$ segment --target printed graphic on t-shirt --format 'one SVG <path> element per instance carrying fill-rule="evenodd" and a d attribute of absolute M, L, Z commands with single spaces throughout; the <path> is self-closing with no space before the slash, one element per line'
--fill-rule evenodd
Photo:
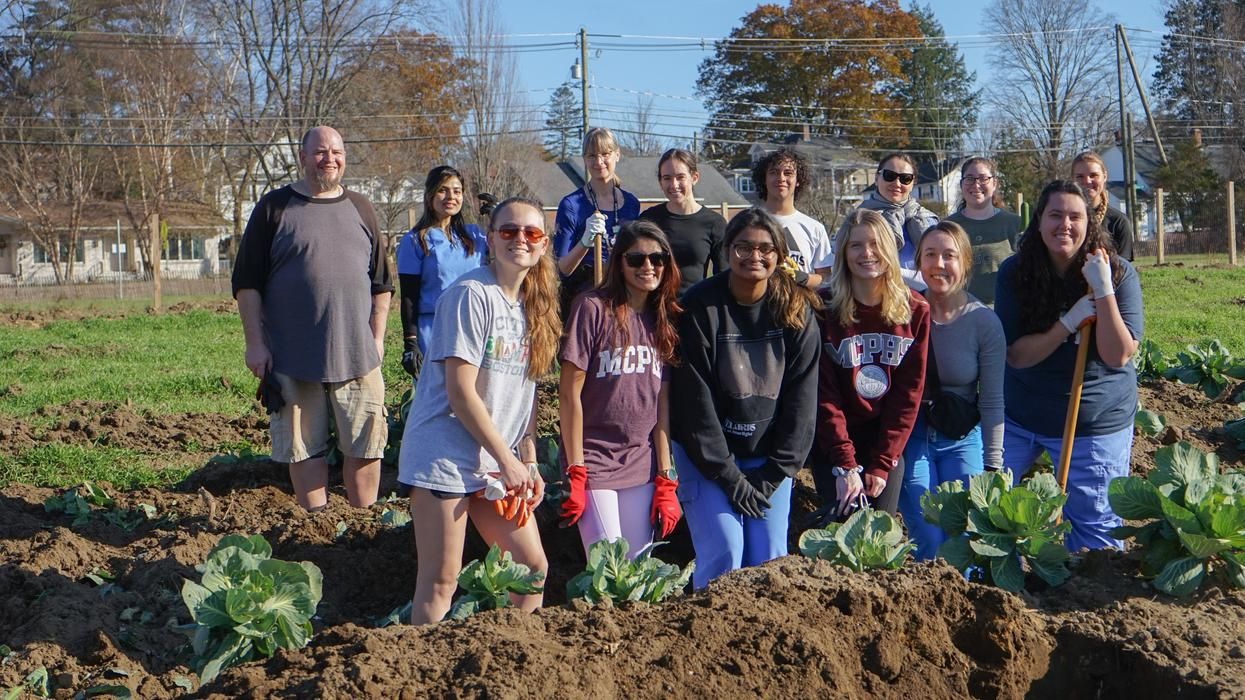
<path fill-rule="evenodd" d="M 844 338 L 837 347 L 830 343 L 823 344 L 823 352 L 830 354 L 840 367 L 859 367 L 863 365 L 879 364 L 899 366 L 914 340 L 910 337 L 903 337 L 888 333 L 865 333 Z"/>
<path fill-rule="evenodd" d="M 662 365 L 654 349 L 648 346 L 634 346 L 620 347 L 599 351 L 596 378 L 604 378 L 608 376 L 616 376 L 649 373 L 656 377 L 661 378 Z"/>
<path fill-rule="evenodd" d="M 889 379 L 887 373 L 875 364 L 861 366 L 857 371 L 855 377 L 855 387 L 858 395 L 866 399 L 876 399 L 885 394 L 889 388 Z"/>
<path fill-rule="evenodd" d="M 744 399 L 755 396 L 771 399 L 777 399 L 781 385 L 784 367 L 781 329 L 772 329 L 759 339 L 743 339 L 737 335 L 722 336 L 718 345 L 725 361 L 718 363 L 719 381 L 723 391 L 733 399 Z"/>
<path fill-rule="evenodd" d="M 514 375 L 526 374 L 529 347 L 524 336 L 524 325 L 522 319 L 511 317 L 497 317 L 493 321 L 487 337 L 481 367 L 493 372 Z"/>
<path fill-rule="evenodd" d="M 799 269 L 805 271 L 811 271 L 807 258 L 804 252 L 800 247 L 798 242 L 791 230 L 789 226 L 784 226 L 783 231 L 787 249 L 787 254 L 791 258 Z"/>

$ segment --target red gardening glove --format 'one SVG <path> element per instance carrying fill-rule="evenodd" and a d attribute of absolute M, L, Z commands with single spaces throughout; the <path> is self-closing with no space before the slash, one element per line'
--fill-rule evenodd
<path fill-rule="evenodd" d="M 676 494 L 677 482 L 659 474 L 655 479 L 654 483 L 655 489 L 651 509 L 651 521 L 661 539 L 665 539 L 672 533 L 681 517 L 681 509 Z"/>
<path fill-rule="evenodd" d="M 562 519 L 560 527 L 569 527 L 577 523 L 583 514 L 586 506 L 587 474 L 585 466 L 577 464 L 569 466 L 566 473 L 569 487 L 569 493 L 563 502 L 560 513 Z"/>

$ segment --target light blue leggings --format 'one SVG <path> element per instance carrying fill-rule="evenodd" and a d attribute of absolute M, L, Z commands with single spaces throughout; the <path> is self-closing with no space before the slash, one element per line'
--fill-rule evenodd
<path fill-rule="evenodd" d="M 691 535 L 696 555 L 696 566 L 693 576 L 694 589 L 701 589 L 718 576 L 744 566 L 754 566 L 787 554 L 788 521 L 791 504 L 792 480 L 787 477 L 769 499 L 771 506 L 763 518 L 757 519 L 741 515 L 733 509 L 722 486 L 704 477 L 677 441 L 673 445 L 673 457 L 679 478 L 678 495 Z M 766 461 L 764 457 L 737 459 L 737 466 L 746 473 L 761 467 Z"/>
<path fill-rule="evenodd" d="M 983 471 L 983 446 L 980 424 L 961 440 L 952 440 L 928 424 L 922 411 L 918 416 L 904 451 L 905 470 L 899 501 L 899 508 L 909 535 L 917 545 L 914 555 L 918 561 L 935 558 L 938 548 L 947 537 L 939 527 L 926 522 L 923 518 L 920 500 L 925 493 L 936 489 L 938 485 L 957 479 L 967 486 L 968 478 Z"/>
<path fill-rule="evenodd" d="M 1068 498 L 1062 513 L 1072 527 L 1065 541 L 1066 548 L 1074 552 L 1081 548 L 1098 549 L 1110 547 L 1123 548 L 1123 542 L 1106 535 L 1111 528 L 1122 525 L 1122 520 L 1111 511 L 1107 496 L 1108 484 L 1113 478 L 1129 475 L 1133 430 L 1131 426 L 1111 434 L 1074 437 L 1067 487 Z M 1061 438 L 1034 434 L 1007 418 L 1004 431 L 1004 464 L 1011 469 L 1017 481 L 1043 450 L 1048 451 L 1055 465 L 1059 462 Z"/>

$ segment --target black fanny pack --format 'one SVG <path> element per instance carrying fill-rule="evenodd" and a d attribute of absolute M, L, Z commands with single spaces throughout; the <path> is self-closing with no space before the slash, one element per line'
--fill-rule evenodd
<path fill-rule="evenodd" d="M 931 332 L 928 344 L 925 394 L 922 402 L 927 422 L 947 438 L 958 441 L 968 435 L 980 422 L 980 413 L 976 404 L 955 393 L 942 390 Z"/>

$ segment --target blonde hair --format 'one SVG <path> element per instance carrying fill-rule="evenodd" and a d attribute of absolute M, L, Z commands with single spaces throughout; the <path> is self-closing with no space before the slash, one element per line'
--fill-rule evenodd
<path fill-rule="evenodd" d="M 822 306 L 820 298 L 815 291 L 797 284 L 794 279 L 781 269 L 788 258 L 787 248 L 780 224 L 762 208 L 754 207 L 741 212 L 733 217 L 725 229 L 723 246 L 731 256 L 734 252 L 729 252 L 736 238 L 749 228 L 761 229 L 769 235 L 776 251 L 775 268 L 767 282 L 766 292 L 767 302 L 772 316 L 781 326 L 795 330 L 803 330 L 810 310 L 819 310 Z"/>
<path fill-rule="evenodd" d="M 1103 188 L 1101 192 L 1101 202 L 1090 202 L 1092 208 L 1097 209 L 1101 207 L 1105 209 L 1105 206 L 1109 199 L 1107 192 L 1106 182 L 1109 178 L 1109 172 L 1104 161 L 1096 152 L 1090 151 L 1086 151 L 1077 155 L 1073 160 L 1070 167 L 1070 175 L 1075 181 L 1075 169 L 1077 165 L 1084 163 L 1090 163 L 1097 164 L 1102 171 L 1103 179 Z"/>
<path fill-rule="evenodd" d="M 621 152 L 617 142 L 611 130 L 605 127 L 595 127 L 588 130 L 584 138 L 582 153 L 585 158 L 589 153 L 601 154 Z M 615 172 L 612 178 L 612 185 L 621 188 L 621 181 Z"/>
<path fill-rule="evenodd" d="M 953 221 L 943 220 L 925 230 L 917 242 L 916 253 L 919 268 L 925 239 L 934 233 L 944 233 L 951 237 L 955 246 L 963 274 L 953 291 L 958 291 L 967 287 L 972 274 L 973 260 L 969 238 L 963 228 Z"/>
<path fill-rule="evenodd" d="M 846 261 L 846 251 L 854 229 L 863 225 L 872 231 L 885 268 L 883 277 L 881 315 L 886 322 L 895 325 L 908 323 L 911 319 L 910 293 L 901 275 L 895 234 L 880 214 L 871 210 L 857 209 L 847 218 L 847 227 L 837 237 L 834 243 L 835 255 L 829 284 L 831 292 L 830 311 L 842 326 L 846 326 L 857 322 L 856 309 L 857 303 L 853 295 L 851 274 Z"/>
<path fill-rule="evenodd" d="M 546 236 L 546 247 L 535 267 L 528 270 L 521 283 L 522 307 L 526 322 L 526 338 L 529 349 L 529 362 L 526 375 L 529 379 L 538 380 L 552 369 L 559 345 L 562 328 L 560 313 L 558 276 L 552 254 L 552 240 Z M 538 200 L 524 197 L 511 197 L 498 204 L 491 214 L 489 224 L 490 231 L 495 231 L 495 226 L 501 212 L 512 206 L 529 206 L 544 216 L 542 204 Z"/>

